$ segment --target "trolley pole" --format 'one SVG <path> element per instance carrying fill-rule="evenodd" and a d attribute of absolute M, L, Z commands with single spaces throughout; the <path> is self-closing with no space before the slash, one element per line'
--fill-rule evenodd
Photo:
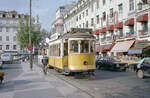
<path fill-rule="evenodd" d="M 29 11 L 30 9 L 29 20 L 29 46 L 33 45 L 31 43 L 31 33 L 32 21 L 32 0 L 30 0 L 30 6 Z M 32 50 L 30 50 L 30 67 L 32 71 Z"/>

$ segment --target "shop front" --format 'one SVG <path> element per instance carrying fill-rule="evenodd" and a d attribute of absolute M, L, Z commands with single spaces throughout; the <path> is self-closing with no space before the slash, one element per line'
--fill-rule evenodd
<path fill-rule="evenodd" d="M 101 56 L 112 56 L 111 52 L 109 51 L 113 48 L 114 44 L 108 44 L 106 45 L 101 45 L 100 48 L 100 52 Z"/>
<path fill-rule="evenodd" d="M 111 50 L 110 52 L 114 53 L 114 56 L 118 56 L 127 55 L 128 51 L 134 44 L 135 40 L 127 40 L 125 41 L 117 42 Z"/>
<path fill-rule="evenodd" d="M 139 57 L 150 56 L 150 41 L 144 40 L 136 40 L 135 44 L 134 45 L 130 50 L 129 48 L 128 55 L 133 55 Z"/>

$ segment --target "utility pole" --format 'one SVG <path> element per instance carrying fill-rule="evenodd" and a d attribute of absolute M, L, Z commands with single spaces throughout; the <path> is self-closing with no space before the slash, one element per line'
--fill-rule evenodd
<path fill-rule="evenodd" d="M 29 45 L 31 45 L 31 23 L 32 11 L 32 0 L 30 0 L 30 8 L 29 21 Z"/>
<path fill-rule="evenodd" d="M 31 33 L 32 21 L 32 0 L 30 0 L 30 8 L 29 21 L 29 47 L 32 47 L 31 40 Z M 32 50 L 30 50 L 30 67 L 32 71 Z"/>

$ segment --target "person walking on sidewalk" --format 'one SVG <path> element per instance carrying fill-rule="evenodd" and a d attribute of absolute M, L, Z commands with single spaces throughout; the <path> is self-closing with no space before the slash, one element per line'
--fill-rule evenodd
<path fill-rule="evenodd" d="M 48 62 L 48 58 L 49 57 L 43 56 L 42 61 L 43 66 L 42 66 L 44 74 L 46 75 L 47 73 L 47 66 Z"/>

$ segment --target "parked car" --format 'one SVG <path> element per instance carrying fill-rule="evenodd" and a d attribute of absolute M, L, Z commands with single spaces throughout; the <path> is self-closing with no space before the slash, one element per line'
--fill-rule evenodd
<path fill-rule="evenodd" d="M 136 73 L 137 77 L 142 79 L 143 78 L 147 76 L 150 76 L 150 57 L 146 57 L 148 58 L 144 58 L 138 62 L 137 67 Z"/>
<path fill-rule="evenodd" d="M 9 53 L 5 53 L 1 55 L 1 59 L 3 64 L 5 63 L 9 63 L 12 64 L 13 60 L 13 56 Z"/>
<path fill-rule="evenodd" d="M 110 70 L 121 71 L 126 71 L 127 65 L 126 63 L 121 63 L 120 60 L 114 58 L 108 57 L 104 57 L 102 58 L 101 58 L 96 61 L 96 65 L 98 69 L 102 68 Z"/>

